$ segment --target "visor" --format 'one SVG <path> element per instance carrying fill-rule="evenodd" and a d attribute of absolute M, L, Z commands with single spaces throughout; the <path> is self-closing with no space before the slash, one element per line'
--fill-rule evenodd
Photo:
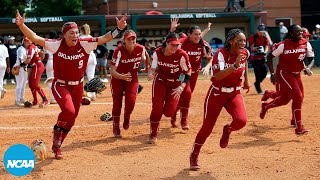
<path fill-rule="evenodd" d="M 63 29 L 63 34 L 64 34 L 69 30 L 73 28 L 77 28 L 78 30 L 78 27 L 76 23 L 73 23 L 67 26 Z"/>
<path fill-rule="evenodd" d="M 168 43 L 171 42 L 172 45 L 179 45 L 182 43 L 178 40 L 180 39 L 174 38 L 169 38 L 165 41 Z"/>
<path fill-rule="evenodd" d="M 128 32 L 124 34 L 124 38 L 126 39 L 131 37 L 135 37 L 136 38 L 137 37 L 135 32 L 133 31 L 128 31 Z"/>

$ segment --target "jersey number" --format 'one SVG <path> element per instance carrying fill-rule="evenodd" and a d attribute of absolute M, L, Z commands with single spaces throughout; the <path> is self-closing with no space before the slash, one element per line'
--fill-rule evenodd
<path fill-rule="evenodd" d="M 81 60 L 80 59 L 78 68 L 81 69 L 83 66 L 83 60 Z"/>
<path fill-rule="evenodd" d="M 135 63 L 134 64 L 133 70 L 134 69 L 140 68 L 139 67 L 140 62 L 137 62 Z"/>
<path fill-rule="evenodd" d="M 302 61 L 305 59 L 306 54 L 300 54 L 298 58 L 301 62 Z"/>
<path fill-rule="evenodd" d="M 179 68 L 174 68 L 176 69 L 171 69 L 171 73 L 174 73 L 179 71 Z"/>

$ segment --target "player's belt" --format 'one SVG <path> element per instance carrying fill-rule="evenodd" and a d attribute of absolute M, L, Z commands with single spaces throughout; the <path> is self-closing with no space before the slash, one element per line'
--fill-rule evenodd
<path fill-rule="evenodd" d="M 213 88 L 222 92 L 229 93 L 240 90 L 242 88 L 240 86 L 230 87 L 219 87 L 221 88 L 213 86 Z"/>
<path fill-rule="evenodd" d="M 58 82 L 62 84 L 75 85 L 77 85 L 81 83 L 82 81 L 83 83 L 84 78 L 83 78 L 79 81 L 67 81 L 59 79 L 55 80 Z"/>
<path fill-rule="evenodd" d="M 41 62 L 41 60 L 38 60 L 38 61 L 32 64 L 31 65 L 32 68 L 34 65 L 37 65 L 35 64 Z"/>

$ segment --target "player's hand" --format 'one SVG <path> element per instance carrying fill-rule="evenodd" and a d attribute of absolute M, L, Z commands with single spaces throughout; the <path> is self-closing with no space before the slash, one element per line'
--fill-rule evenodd
<path fill-rule="evenodd" d="M 177 29 L 176 28 L 181 24 L 179 22 L 178 24 L 179 18 L 171 18 L 171 26 L 170 31 L 173 32 Z"/>
<path fill-rule="evenodd" d="M 206 66 L 200 70 L 202 71 L 204 76 L 208 76 L 210 72 L 210 66 L 206 65 L 208 66 Z"/>
<path fill-rule="evenodd" d="M 20 15 L 19 10 L 16 10 L 16 25 L 21 26 L 23 23 L 24 25 L 25 17 L 26 13 L 23 14 L 23 16 Z"/>
<path fill-rule="evenodd" d="M 132 78 L 131 73 L 129 72 L 125 74 L 122 74 L 122 80 L 124 80 L 128 82 L 131 82 Z"/>
<path fill-rule="evenodd" d="M 125 16 L 124 14 L 120 20 L 116 17 L 116 19 L 117 25 L 120 30 L 123 30 L 127 25 L 127 21 L 126 23 L 127 18 L 127 14 L 125 14 Z"/>
<path fill-rule="evenodd" d="M 313 74 L 313 72 L 308 68 L 306 68 L 303 70 L 305 75 L 312 76 Z"/>
<path fill-rule="evenodd" d="M 148 81 L 152 80 L 153 78 L 154 80 L 154 73 L 150 73 L 149 71 L 148 77 Z"/>
<path fill-rule="evenodd" d="M 271 74 L 270 79 L 272 84 L 275 85 L 277 83 L 277 79 L 275 75 L 276 74 Z"/>
<path fill-rule="evenodd" d="M 242 86 L 243 90 L 247 90 L 246 92 L 247 94 L 250 90 L 250 86 L 251 88 L 249 81 L 244 81 L 243 88 Z"/>
<path fill-rule="evenodd" d="M 242 61 L 245 57 L 245 55 L 241 53 L 240 53 L 236 59 L 235 65 L 238 67 L 240 67 L 241 59 Z"/>
<path fill-rule="evenodd" d="M 210 30 L 211 26 L 212 23 L 210 22 L 208 22 L 207 27 L 208 30 Z"/>
<path fill-rule="evenodd" d="M 174 99 L 179 100 L 181 93 L 182 95 L 183 89 L 181 86 L 176 87 L 178 88 L 173 89 L 173 93 L 170 95 L 174 95 Z"/>

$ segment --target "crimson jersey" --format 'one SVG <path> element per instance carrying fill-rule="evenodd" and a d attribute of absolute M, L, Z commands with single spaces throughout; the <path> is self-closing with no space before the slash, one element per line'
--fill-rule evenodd
<path fill-rule="evenodd" d="M 191 69 L 191 67 L 187 53 L 183 50 L 178 48 L 176 52 L 173 54 L 169 56 L 165 56 L 163 52 L 163 48 L 162 46 L 158 48 L 157 48 L 153 54 L 153 59 L 151 68 L 157 68 L 158 66 L 158 77 L 162 79 L 178 79 L 181 74 L 186 73 Z"/>
<path fill-rule="evenodd" d="M 29 64 L 32 65 L 35 63 L 36 63 L 42 59 L 39 57 L 37 45 L 36 47 L 34 44 L 30 44 L 29 49 L 28 47 L 27 58 L 30 58 L 31 60 Z"/>
<path fill-rule="evenodd" d="M 111 65 L 118 67 L 116 71 L 121 74 L 125 74 L 129 72 L 131 73 L 133 79 L 138 79 L 138 73 L 140 66 L 141 60 L 143 60 L 147 58 L 145 57 L 146 51 L 144 47 L 144 46 L 137 44 L 136 45 L 132 52 L 130 53 L 126 50 L 124 46 L 122 45 L 116 48 L 113 54 L 113 59 L 112 57 Z"/>
<path fill-rule="evenodd" d="M 215 81 L 213 75 L 212 79 L 213 85 L 217 87 L 231 87 L 240 86 L 244 78 L 245 68 L 247 60 L 250 55 L 249 51 L 246 49 L 244 49 L 240 52 L 245 55 L 243 59 L 241 59 L 240 66 L 239 68 L 223 79 L 219 81 Z M 226 48 L 222 47 L 214 55 L 212 64 L 213 74 L 215 74 L 222 70 L 229 68 L 230 66 L 236 62 L 237 55 L 235 54 L 231 54 Z"/>
<path fill-rule="evenodd" d="M 279 56 L 279 62 L 277 68 L 278 68 L 287 72 L 298 72 L 302 71 L 305 67 L 304 62 L 305 57 L 314 57 L 314 53 L 311 44 L 305 39 L 303 39 L 298 42 L 294 42 L 289 39 L 287 39 L 277 44 L 272 48 L 272 52 L 273 56 Z"/>
<path fill-rule="evenodd" d="M 181 48 L 188 54 L 190 63 L 192 68 L 192 71 L 199 71 L 201 68 L 202 59 L 205 55 L 205 47 L 204 45 L 199 43 L 195 44 L 192 44 L 189 39 L 188 37 L 186 38 L 180 39 L 181 44 Z M 207 42 L 203 40 L 204 44 L 211 49 L 211 47 Z"/>
<path fill-rule="evenodd" d="M 87 63 L 89 58 L 90 52 L 96 48 L 98 40 L 97 38 L 87 37 L 89 38 L 79 38 L 77 44 L 74 46 L 70 47 L 66 44 L 65 39 L 45 39 L 45 48 L 50 51 L 53 55 L 53 66 L 55 79 L 59 79 L 67 81 L 78 81 L 84 77 L 85 69 L 86 71 Z"/>

